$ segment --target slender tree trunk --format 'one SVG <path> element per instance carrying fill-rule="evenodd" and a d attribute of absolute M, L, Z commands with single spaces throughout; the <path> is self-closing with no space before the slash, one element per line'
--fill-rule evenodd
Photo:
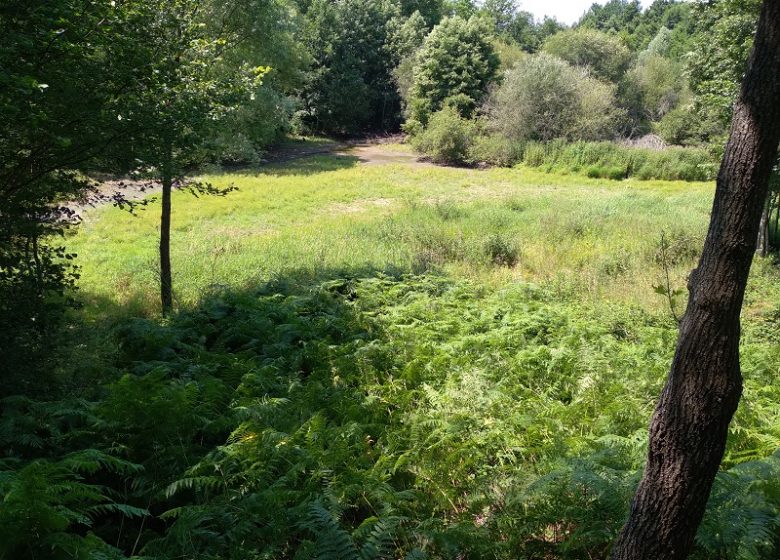
<path fill-rule="evenodd" d="M 780 0 L 764 0 L 753 53 L 734 112 L 731 133 L 718 179 L 710 226 L 701 259 L 689 280 L 690 301 L 680 326 L 680 334 L 668 381 L 661 395 L 651 423 L 648 458 L 643 477 L 633 501 L 629 518 L 613 549 L 612 560 L 677 560 L 686 558 L 689 554 L 725 449 L 728 427 L 741 397 L 742 383 L 739 361 L 740 313 L 749 272 L 756 245 L 760 216 L 766 200 L 769 179 L 780 137 Z"/>
<path fill-rule="evenodd" d="M 172 176 L 171 148 L 166 148 L 165 160 L 162 167 L 162 205 L 160 227 L 159 255 L 160 259 L 160 287 L 162 311 L 163 315 L 169 315 L 173 306 L 170 249 L 171 207 Z"/>
<path fill-rule="evenodd" d="M 768 233 L 768 245 L 770 248 L 776 248 L 775 242 L 777 238 L 778 230 L 778 220 L 780 217 L 780 201 L 778 201 L 778 195 L 774 192 L 770 194 L 769 201 L 770 201 L 769 208 Z"/>
<path fill-rule="evenodd" d="M 769 202 L 768 199 L 761 214 L 759 225 L 758 239 L 756 249 L 756 254 L 762 257 L 766 257 L 769 249 Z"/>

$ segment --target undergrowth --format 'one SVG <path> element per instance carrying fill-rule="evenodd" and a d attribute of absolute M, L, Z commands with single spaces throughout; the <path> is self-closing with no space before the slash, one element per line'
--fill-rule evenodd
<path fill-rule="evenodd" d="M 293 276 L 244 291 L 216 289 L 197 306 L 165 323 L 128 318 L 114 327 L 113 378 L 86 398 L 39 403 L 20 398 L 5 401 L 0 426 L 0 447 L 7 458 L 0 463 L 0 558 L 200 558 L 204 559 L 407 558 L 604 558 L 624 519 L 644 458 L 649 416 L 670 362 L 676 335 L 675 323 L 666 314 L 606 303 L 588 304 L 524 282 L 495 287 L 438 276 L 339 275 L 312 285 Z M 778 551 L 779 464 L 780 390 L 774 380 L 780 353 L 776 335 L 780 313 L 775 307 L 753 315 L 746 323 L 744 348 L 745 400 L 732 429 L 727 456 L 697 541 L 696 558 L 776 558 Z"/>
<path fill-rule="evenodd" d="M 503 167 L 509 167 L 521 164 L 533 168 L 538 168 L 550 173 L 572 173 L 593 178 L 616 180 L 635 178 L 639 180 L 696 181 L 714 180 L 718 166 L 716 159 L 707 149 L 688 147 L 670 147 L 660 150 L 626 146 L 613 142 L 588 142 L 584 141 L 570 142 L 559 140 L 548 142 L 518 142 L 496 135 L 474 137 L 468 147 L 468 153 L 455 162 L 476 164 L 483 163 Z M 417 142 L 415 146 L 424 153 L 432 154 L 434 144 Z"/>
<path fill-rule="evenodd" d="M 51 349 L 51 384 L 38 402 L 19 395 L 0 402 L 0 559 L 291 559 L 604 559 L 625 517 L 645 458 L 648 420 L 672 358 L 677 326 L 655 285 L 683 299 L 686 278 L 700 252 L 712 198 L 712 184 L 622 181 L 548 174 L 529 168 L 476 170 L 414 165 L 359 166 L 353 156 L 320 156 L 262 170 L 210 176 L 215 185 L 240 187 L 228 197 L 206 203 L 176 192 L 172 242 L 178 313 L 168 320 L 156 316 L 156 211 L 128 215 L 112 208 L 88 213 L 79 233 L 65 241 L 80 256 L 82 309 L 69 316 L 61 347 Z M 777 365 L 780 361 L 780 285 L 775 261 L 756 259 L 744 304 L 742 357 L 746 392 L 731 428 L 728 449 L 698 539 L 694 560 L 778 558 L 780 413 Z"/>

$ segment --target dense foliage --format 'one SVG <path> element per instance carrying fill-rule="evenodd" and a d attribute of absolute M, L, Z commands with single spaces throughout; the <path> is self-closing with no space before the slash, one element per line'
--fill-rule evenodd
<path fill-rule="evenodd" d="M 731 106 L 747 60 L 757 17 L 758 1 L 692 3 L 658 0 L 643 12 L 638 1 L 612 0 L 603 5 L 595 4 L 572 29 L 556 29 L 535 43 L 527 33 L 514 34 L 524 17 L 510 1 L 485 2 L 482 15 L 493 24 L 498 40 L 494 47 L 502 59 L 502 73 L 483 94 L 488 102 L 477 109 L 475 118 L 493 120 L 494 126 L 475 125 L 478 129 L 500 134 L 513 141 L 519 138 L 549 140 L 636 139 L 653 133 L 664 141 L 651 140 L 648 145 L 658 149 L 665 145 L 710 146 L 717 155 L 727 131 Z M 411 118 L 407 130 L 413 135 L 421 131 L 419 118 Z M 417 96 L 417 105 L 426 107 L 418 98 L 446 98 L 448 92 Z M 462 84 L 447 84 L 450 95 L 457 95 Z M 550 61 L 545 55 L 553 55 L 564 62 L 569 69 Z"/>
<path fill-rule="evenodd" d="M 566 61 L 573 66 L 587 69 L 596 77 L 603 80 L 615 82 L 619 80 L 628 68 L 631 58 L 630 52 L 620 39 L 613 37 L 602 32 L 582 28 L 563 31 L 552 36 L 544 43 L 543 50 Z"/>
<path fill-rule="evenodd" d="M 540 140 L 545 142 L 560 138 L 571 139 L 595 140 L 611 137 L 623 114 L 615 105 L 615 87 L 593 78 L 580 68 L 573 67 L 557 57 L 544 53 L 522 60 L 505 73 L 503 82 L 493 93 L 486 109 L 493 128 L 511 140 Z"/>
<path fill-rule="evenodd" d="M 428 36 L 417 54 L 413 71 L 413 82 L 410 93 L 409 110 L 411 120 L 423 125 L 427 123 L 430 114 L 451 105 L 463 116 L 469 117 L 482 100 L 489 84 L 494 80 L 499 61 L 490 42 L 490 33 L 484 20 L 476 17 L 465 20 L 457 16 L 444 19 Z"/>
<path fill-rule="evenodd" d="M 1 555 L 8 558 L 52 557 L 119 558 L 131 553 L 158 559 L 194 555 L 205 558 L 430 558 L 603 557 L 621 524 L 642 462 L 650 403 L 659 390 L 672 352 L 675 326 L 669 319 L 634 309 L 578 306 L 559 295 L 523 283 L 498 291 L 432 276 L 331 281 L 308 288 L 284 281 L 242 294 L 221 293 L 164 327 L 152 321 L 129 321 L 117 330 L 121 349 L 113 365 L 116 377 L 87 400 L 41 403 L 19 398 L 5 401 L 2 423 L 3 450 L 17 458 L 3 460 L 0 489 L 3 493 Z M 771 558 L 776 552 L 777 458 L 762 451 L 777 429 L 772 378 L 774 314 L 748 329 L 751 358 L 746 367 L 752 424 L 736 426 L 729 464 L 718 481 L 696 558 L 731 557 L 735 549 L 747 558 Z"/>

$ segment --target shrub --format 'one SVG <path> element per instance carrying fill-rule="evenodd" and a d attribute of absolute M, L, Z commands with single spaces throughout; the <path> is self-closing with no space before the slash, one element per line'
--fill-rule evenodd
<path fill-rule="evenodd" d="M 654 124 L 654 129 L 657 134 L 667 142 L 671 144 L 682 145 L 694 144 L 699 136 L 700 129 L 696 112 L 692 106 L 686 105 L 674 109 L 670 111 L 658 122 Z"/>
<path fill-rule="evenodd" d="M 519 251 L 517 245 L 511 240 L 499 233 L 495 233 L 488 238 L 485 243 L 485 251 L 491 262 L 496 265 L 501 266 L 513 267 L 519 262 Z"/>
<path fill-rule="evenodd" d="M 627 172 L 625 168 L 619 167 L 612 167 L 607 169 L 607 178 L 614 180 L 622 180 L 627 178 Z"/>
<path fill-rule="evenodd" d="M 598 139 L 613 136 L 625 113 L 616 107 L 614 86 L 594 80 L 581 70 L 574 68 L 559 58 L 543 53 L 522 60 L 506 73 L 502 85 L 493 92 L 487 106 L 493 127 L 509 138 L 515 140 L 534 140 L 549 141 L 555 138 L 582 139 Z"/>
<path fill-rule="evenodd" d="M 648 55 L 641 58 L 626 78 L 634 83 L 638 91 L 644 117 L 654 121 L 660 119 L 690 97 L 684 77 L 684 69 L 682 63 L 657 55 Z"/>
<path fill-rule="evenodd" d="M 412 145 L 419 151 L 428 155 L 436 162 L 450 164 L 461 164 L 467 161 L 467 157 L 470 145 L 474 136 L 475 128 L 474 123 L 462 118 L 456 109 L 452 107 L 447 107 L 432 115 L 427 127 L 421 132 L 411 138 Z"/>
<path fill-rule="evenodd" d="M 502 167 L 510 167 L 522 161 L 525 144 L 520 141 L 511 140 L 499 134 L 486 135 L 479 136 L 474 139 L 470 147 L 468 157 L 469 161 L 476 163 L 483 162 L 492 165 Z"/>
<path fill-rule="evenodd" d="M 603 168 L 596 166 L 592 166 L 587 169 L 587 171 L 586 175 L 590 178 L 600 178 L 604 175 L 604 171 Z"/>
<path fill-rule="evenodd" d="M 516 65 L 519 61 L 529 55 L 515 43 L 508 43 L 502 40 L 494 40 L 493 45 L 494 49 L 499 59 L 500 63 L 499 72 L 502 74 Z"/>

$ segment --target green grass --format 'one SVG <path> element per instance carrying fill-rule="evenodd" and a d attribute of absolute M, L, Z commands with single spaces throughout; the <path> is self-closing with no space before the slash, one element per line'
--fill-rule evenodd
<path fill-rule="evenodd" d="M 222 198 L 195 198 L 187 193 L 174 193 L 172 245 L 175 293 L 181 306 L 192 306 L 211 285 L 242 287 L 294 270 L 316 278 L 321 271 L 420 271 L 433 269 L 458 277 L 474 278 L 490 283 L 522 280 L 545 284 L 592 299 L 609 298 L 655 306 L 659 301 L 651 289 L 663 276 L 657 252 L 662 231 L 671 239 L 673 254 L 669 264 L 675 284 L 683 285 L 704 237 L 713 188 L 707 183 L 632 181 L 615 182 L 571 176 L 551 175 L 526 169 L 494 169 L 485 171 L 404 165 L 362 166 L 349 156 L 328 156 L 311 158 L 255 172 L 204 177 L 218 186 L 236 185 L 240 190 Z M 158 206 L 154 205 L 134 216 L 110 207 L 91 212 L 69 246 L 80 255 L 83 292 L 123 304 L 138 302 L 147 314 L 155 310 Z M 496 241 L 517 251 L 511 266 L 497 266 L 489 246 Z"/>

